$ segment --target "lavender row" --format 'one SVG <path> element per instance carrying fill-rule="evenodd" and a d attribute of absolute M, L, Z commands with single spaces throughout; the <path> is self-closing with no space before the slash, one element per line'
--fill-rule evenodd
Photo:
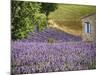
<path fill-rule="evenodd" d="M 63 42 L 76 41 L 81 41 L 82 40 L 81 37 L 77 36 L 74 36 L 72 35 L 59 30 L 51 28 L 47 28 L 49 29 L 45 29 L 44 31 L 35 33 L 36 32 L 30 33 L 29 32 L 28 38 L 23 40 L 23 41 L 27 41 L 40 42 L 48 42 L 50 40 L 54 42 Z"/>
<path fill-rule="evenodd" d="M 11 55 L 12 69 L 12 73 L 15 74 L 15 73 L 18 74 L 34 73 L 41 72 L 45 72 L 62 71 L 79 70 L 93 69 L 95 68 L 95 64 L 96 48 L 95 42 L 88 43 L 84 42 L 75 42 L 59 43 L 51 43 L 53 44 L 48 43 L 44 43 L 28 42 L 24 42 L 14 41 L 16 42 L 12 42 L 11 53 L 12 53 Z"/>

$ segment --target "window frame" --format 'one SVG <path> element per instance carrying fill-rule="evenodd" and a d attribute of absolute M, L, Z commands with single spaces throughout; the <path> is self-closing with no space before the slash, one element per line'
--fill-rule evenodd
<path fill-rule="evenodd" d="M 84 30 L 86 34 L 92 33 L 91 32 L 91 26 L 90 22 L 84 22 Z"/>

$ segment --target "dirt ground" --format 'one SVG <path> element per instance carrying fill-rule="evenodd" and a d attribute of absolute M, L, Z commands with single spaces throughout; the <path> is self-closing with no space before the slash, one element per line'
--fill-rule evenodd
<path fill-rule="evenodd" d="M 82 31 L 76 30 L 71 29 L 67 27 L 61 25 L 61 26 L 57 24 L 52 20 L 50 20 L 52 19 L 48 20 L 48 24 L 50 24 L 47 26 L 59 29 L 70 34 L 77 36 L 81 36 L 82 35 Z"/>

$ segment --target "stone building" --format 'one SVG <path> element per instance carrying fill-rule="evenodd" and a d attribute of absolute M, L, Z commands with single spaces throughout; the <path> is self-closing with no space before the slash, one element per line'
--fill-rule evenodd
<path fill-rule="evenodd" d="M 96 13 L 92 13 L 94 14 L 90 14 L 85 16 L 81 18 L 82 20 L 82 35 L 83 41 L 95 41 L 96 39 Z"/>

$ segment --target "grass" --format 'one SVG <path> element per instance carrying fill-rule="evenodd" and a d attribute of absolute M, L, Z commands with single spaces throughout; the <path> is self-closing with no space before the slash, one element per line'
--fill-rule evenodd
<path fill-rule="evenodd" d="M 89 14 L 97 12 L 96 11 L 96 6 L 82 5 L 68 4 L 58 4 L 58 9 L 53 12 L 50 13 L 48 17 L 51 21 L 51 18 L 59 27 L 63 27 L 78 31 L 82 31 L 82 26 L 81 17 L 86 15 Z"/>

